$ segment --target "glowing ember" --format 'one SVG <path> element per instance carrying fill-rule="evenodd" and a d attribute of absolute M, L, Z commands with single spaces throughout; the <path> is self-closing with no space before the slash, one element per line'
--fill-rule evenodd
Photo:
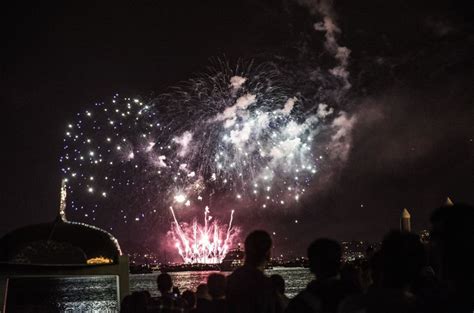
<path fill-rule="evenodd" d="M 209 208 L 206 206 L 204 213 L 204 225 L 199 225 L 196 220 L 190 225 L 180 225 L 177 220 L 174 210 L 170 207 L 174 220 L 172 228 L 172 234 L 176 247 L 184 262 L 192 264 L 197 263 L 214 264 L 221 263 L 229 250 L 233 240 L 238 233 L 238 229 L 232 227 L 233 215 L 234 211 L 232 209 L 229 224 L 227 225 L 222 225 L 216 220 L 211 222 L 212 218 L 209 214 Z"/>

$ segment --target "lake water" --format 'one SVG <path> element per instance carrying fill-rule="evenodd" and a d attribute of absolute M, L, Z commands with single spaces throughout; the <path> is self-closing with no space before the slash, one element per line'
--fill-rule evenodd
<path fill-rule="evenodd" d="M 265 271 L 267 275 L 278 274 L 282 276 L 286 283 L 286 293 L 289 298 L 294 297 L 299 292 L 305 288 L 307 284 L 311 281 L 313 277 L 307 268 L 273 268 Z M 206 282 L 208 275 L 214 271 L 193 271 L 191 272 L 181 272 L 169 273 L 173 279 L 174 285 L 178 287 L 181 292 L 187 289 L 195 290 L 198 285 Z M 130 292 L 145 290 L 148 290 L 153 297 L 159 296 L 156 284 L 156 279 L 159 273 L 152 273 L 148 274 L 130 274 Z M 230 274 L 230 272 L 216 272 L 226 275 Z"/>

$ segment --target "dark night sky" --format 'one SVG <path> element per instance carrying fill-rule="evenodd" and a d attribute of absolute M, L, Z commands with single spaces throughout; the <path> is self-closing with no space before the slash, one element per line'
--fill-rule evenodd
<path fill-rule="evenodd" d="M 4 10 L 3 62 L 1 69 L 3 187 L 1 188 L 0 235 L 22 225 L 52 220 L 57 212 L 60 177 L 58 159 L 61 149 L 63 130 L 67 120 L 86 105 L 109 97 L 114 93 L 146 95 L 156 94 L 206 68 L 211 58 L 224 56 L 231 61 L 280 53 L 291 53 L 291 48 L 308 42 L 309 49 L 324 38 L 311 30 L 311 25 L 319 19 L 292 1 L 149 1 L 70 5 L 36 4 L 32 6 L 21 5 Z M 443 203 L 448 194 L 454 201 L 474 203 L 474 130 L 473 49 L 474 43 L 472 11 L 467 1 L 379 1 L 375 0 L 353 1 L 336 1 L 334 6 L 342 32 L 339 42 L 351 49 L 350 78 L 353 88 L 344 109 L 358 116 L 349 159 L 330 174 L 317 180 L 300 208 L 275 220 L 271 228 L 278 230 L 298 252 L 311 240 L 319 236 L 332 236 L 338 239 L 363 239 L 378 240 L 391 227 L 397 227 L 400 211 L 405 206 L 411 211 L 415 230 L 428 227 L 429 211 Z M 295 218 L 301 222 L 297 225 L 287 222 Z M 288 248 L 281 237 L 280 247 Z M 315 54 L 321 53 L 321 48 L 315 48 Z"/>

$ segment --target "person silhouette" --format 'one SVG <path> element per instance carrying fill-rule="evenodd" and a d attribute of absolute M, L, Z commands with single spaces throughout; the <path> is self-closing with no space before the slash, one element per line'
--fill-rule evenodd
<path fill-rule="evenodd" d="M 430 249 L 430 262 L 434 269 L 441 284 L 442 291 L 445 299 L 436 305 L 438 307 L 442 306 L 444 312 L 474 312 L 474 272 L 472 269 L 472 255 L 474 255 L 474 207 L 466 204 L 452 204 L 435 209 L 431 216 Z M 435 297 L 434 301 L 440 302 L 440 297 Z"/>
<path fill-rule="evenodd" d="M 426 253 L 418 235 L 407 232 L 401 232 L 397 230 L 389 232 L 384 238 L 380 250 L 374 255 L 373 266 L 374 271 L 373 275 L 374 279 L 373 285 L 369 287 L 366 294 L 357 296 L 350 297 L 343 302 L 340 307 L 340 313 L 371 312 L 379 312 L 392 313 L 403 312 L 408 313 L 420 311 L 419 304 L 416 297 L 411 291 L 411 285 L 417 278 L 421 271 L 426 265 Z"/>
<path fill-rule="evenodd" d="M 167 273 L 161 273 L 157 278 L 157 286 L 161 296 L 155 299 L 149 307 L 149 312 L 155 313 L 182 312 L 186 312 L 186 304 L 184 300 L 178 296 L 172 293 L 173 284 L 171 276 Z"/>
<path fill-rule="evenodd" d="M 211 303 L 211 307 L 209 311 L 211 313 L 224 313 L 228 312 L 227 306 L 227 302 L 225 298 L 226 286 L 226 277 L 221 274 L 214 273 L 209 275 L 207 280 L 208 290 L 210 295 L 212 299 Z"/>
<path fill-rule="evenodd" d="M 322 238 L 316 240 L 309 246 L 308 251 L 309 264 L 311 272 L 315 275 L 315 279 L 308 284 L 307 288 L 290 301 L 285 312 L 290 313 L 302 313 L 337 312 L 339 303 L 348 295 L 352 293 L 358 292 L 358 290 L 354 290 L 352 285 L 348 285 L 346 281 L 341 280 L 340 272 L 342 252 L 340 244 L 332 239 Z"/>
<path fill-rule="evenodd" d="M 236 270 L 228 276 L 227 283 L 226 296 L 230 313 L 267 313 L 280 312 L 277 295 L 272 285 L 270 278 L 264 274 L 264 269 L 267 263 L 270 259 L 270 255 L 272 244 L 272 240 L 270 236 L 266 231 L 260 230 L 255 230 L 247 236 L 244 244 L 245 258 L 244 265 Z"/>
<path fill-rule="evenodd" d="M 148 313 L 148 307 L 151 301 L 151 297 L 148 291 L 137 291 L 129 295 L 128 295 L 123 299 L 120 312 L 123 313 Z"/>
<path fill-rule="evenodd" d="M 275 290 L 277 294 L 280 306 L 283 312 L 286 309 L 290 300 L 285 294 L 285 282 L 282 276 L 277 274 L 274 274 L 270 276 L 270 277 L 273 287 Z"/>
<path fill-rule="evenodd" d="M 186 301 L 186 310 L 189 311 L 190 311 L 195 308 L 196 302 L 196 296 L 194 292 L 190 290 L 186 290 L 181 294 L 182 299 Z"/>
<path fill-rule="evenodd" d="M 200 284 L 196 289 L 196 307 L 190 312 L 195 313 L 206 313 L 210 311 L 211 303 L 211 296 L 209 295 L 208 288 L 207 284 Z"/>

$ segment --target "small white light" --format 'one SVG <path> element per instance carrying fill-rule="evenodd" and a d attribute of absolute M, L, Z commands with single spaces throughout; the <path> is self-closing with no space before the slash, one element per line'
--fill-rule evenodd
<path fill-rule="evenodd" d="M 174 198 L 176 202 L 180 203 L 184 203 L 186 200 L 186 199 L 185 195 L 181 194 L 179 194 L 174 197 Z"/>

